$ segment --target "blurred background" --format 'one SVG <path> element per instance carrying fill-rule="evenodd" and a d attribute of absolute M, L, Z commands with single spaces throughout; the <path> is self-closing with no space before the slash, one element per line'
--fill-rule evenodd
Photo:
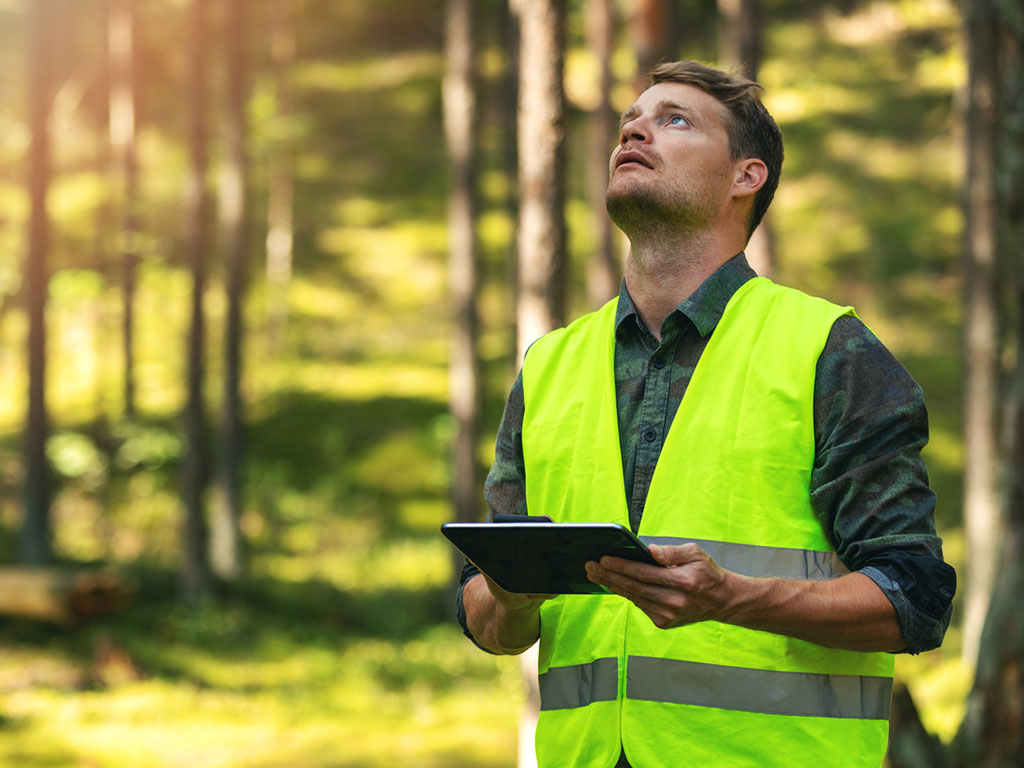
<path fill-rule="evenodd" d="M 761 274 L 857 309 L 923 386 L 932 420 L 927 459 L 947 558 L 961 574 L 954 621 L 942 650 L 897 660 L 897 674 L 936 740 L 952 741 L 964 717 L 1001 541 L 1006 541 L 1016 443 L 1000 430 L 1012 408 L 1019 301 L 1013 298 L 1011 189 L 994 158 L 1021 158 L 1020 124 L 1004 119 L 1019 83 L 1020 8 L 992 0 L 592 0 L 0 0 L 0 764 L 14 766 L 329 766 L 504 767 L 517 765 L 517 727 L 526 700 L 518 662 L 484 655 L 463 637 L 452 616 L 458 561 L 437 528 L 444 521 L 483 519 L 482 478 L 493 454 L 493 435 L 524 344 L 616 294 L 625 244 L 603 214 L 603 186 L 618 113 L 633 102 L 648 67 L 662 59 L 693 58 L 755 74 L 788 141 L 782 184 L 749 255 Z"/>

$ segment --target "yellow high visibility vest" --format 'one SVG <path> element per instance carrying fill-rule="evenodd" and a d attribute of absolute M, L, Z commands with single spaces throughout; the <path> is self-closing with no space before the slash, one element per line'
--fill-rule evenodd
<path fill-rule="evenodd" d="M 880 766 L 886 748 L 893 667 L 892 655 L 831 649 L 783 636 L 710 621 L 661 631 L 635 605 L 615 595 L 566 595 L 544 603 L 541 613 L 540 684 L 542 704 L 536 739 L 539 764 L 544 768 L 611 768 L 622 746 L 634 768 L 688 765 L 725 768 L 816 765 L 852 767 Z M 814 460 L 813 395 L 816 364 L 835 319 L 853 311 L 755 277 L 736 291 L 702 355 L 664 443 L 647 499 L 638 535 L 651 543 L 697 542 L 725 568 L 752 576 L 826 580 L 846 573 L 809 503 L 809 481 Z M 531 514 L 547 514 L 558 522 L 608 521 L 629 525 L 622 469 L 613 371 L 615 300 L 598 311 L 542 338 L 530 349 L 523 368 L 525 407 L 523 430 L 527 504 Z"/>

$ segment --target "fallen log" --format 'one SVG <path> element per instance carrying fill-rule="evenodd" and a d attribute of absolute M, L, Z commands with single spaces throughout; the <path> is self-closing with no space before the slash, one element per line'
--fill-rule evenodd
<path fill-rule="evenodd" d="M 129 604 L 133 592 L 121 577 L 112 571 L 103 569 L 79 569 L 44 566 L 0 566 L 0 615 L 23 617 L 64 624 L 79 623 L 121 610 Z"/>

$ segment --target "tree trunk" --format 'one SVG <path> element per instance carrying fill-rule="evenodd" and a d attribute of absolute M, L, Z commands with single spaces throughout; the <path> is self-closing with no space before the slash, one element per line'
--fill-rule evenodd
<path fill-rule="evenodd" d="M 637 0 L 631 4 L 632 11 L 628 20 L 629 35 L 637 64 L 634 88 L 638 94 L 646 88 L 649 72 L 658 64 L 664 61 L 671 61 L 676 58 L 678 47 L 676 39 L 674 4 L 671 0 Z"/>
<path fill-rule="evenodd" d="M 292 102 L 289 78 L 291 66 L 295 56 L 295 41 L 293 0 L 272 0 L 269 7 L 271 28 L 271 53 L 275 86 L 276 108 L 275 121 L 280 127 L 270 149 L 268 175 L 268 195 L 266 249 L 266 264 L 268 329 L 272 348 L 278 352 L 284 339 L 288 316 L 288 295 L 293 267 L 293 185 L 293 138 L 291 134 Z"/>
<path fill-rule="evenodd" d="M 968 763 L 973 766 L 1018 766 L 1024 764 L 1024 614 L 1020 609 L 1020 597 L 1024 592 L 1024 307 L 1024 195 L 1019 182 L 1024 169 L 1024 15 L 1017 0 L 979 0 L 967 10 L 968 35 L 972 35 L 972 45 L 991 46 L 977 54 L 992 57 L 980 66 L 992 67 L 996 121 L 994 174 L 996 207 L 996 259 L 1004 287 L 1002 314 L 1017 351 L 1005 391 L 1003 411 L 1007 432 L 1003 470 L 1005 481 L 1004 525 L 1000 533 L 1001 550 L 990 607 L 981 638 L 975 681 L 958 739 Z"/>
<path fill-rule="evenodd" d="M 97 179 L 115 179 L 116 175 L 111 139 L 110 118 L 111 71 L 113 67 L 110 39 L 111 19 L 114 13 L 111 7 L 111 0 L 98 4 L 99 16 L 96 41 L 99 49 L 97 57 L 95 134 L 92 138 L 94 146 L 94 172 Z M 112 252 L 116 247 L 116 213 L 120 204 L 120 191 L 109 183 L 99 196 L 94 212 L 94 226 L 90 267 L 102 275 L 106 275 Z M 110 345 L 107 335 L 108 315 L 103 300 L 91 302 L 92 331 L 90 335 L 93 359 L 97 361 L 107 359 Z M 95 418 L 99 421 L 106 421 L 105 395 L 109 378 L 107 365 L 92 365 L 92 387 Z"/>
<path fill-rule="evenodd" d="M 966 173 L 964 197 L 965 231 L 963 264 L 964 348 L 964 521 L 966 541 L 966 564 L 964 581 L 963 659 L 972 666 L 977 659 L 981 632 L 994 582 L 1002 522 L 1000 507 L 997 410 L 1000 332 L 997 314 L 995 160 L 996 103 L 996 63 L 992 54 L 996 46 L 994 19 L 986 1 L 967 4 L 963 36 L 968 60 L 967 96 L 964 110 Z"/>
<path fill-rule="evenodd" d="M 475 225 L 477 205 L 474 167 L 477 132 L 477 89 L 474 75 L 475 23 L 472 0 L 448 0 L 446 8 L 446 67 L 443 85 L 445 126 L 450 178 L 448 210 L 450 286 L 453 310 L 453 329 L 450 370 L 450 408 L 456 423 L 456 433 L 453 445 L 453 478 L 452 497 L 456 520 L 478 521 L 481 509 L 477 449 L 480 430 L 481 393 L 479 356 L 477 350 L 479 327 L 476 300 L 479 285 Z"/>
<path fill-rule="evenodd" d="M 563 86 L 563 57 L 565 0 L 517 0 L 520 29 L 520 83 L 518 129 L 520 213 L 519 219 L 518 360 L 522 359 L 529 344 L 548 331 L 565 323 L 566 301 L 566 241 L 564 211 L 565 189 L 564 173 L 565 113 Z"/>
<path fill-rule="evenodd" d="M 50 479 L 45 451 L 48 423 L 45 395 L 46 360 L 46 338 L 45 323 L 48 277 L 47 257 L 49 234 L 47 195 L 49 183 L 49 116 L 53 98 L 53 78 L 48 24 L 53 18 L 52 0 L 35 0 L 30 6 L 30 63 L 29 112 L 30 144 L 28 156 L 28 188 L 30 203 L 28 249 L 26 257 L 24 294 L 29 323 L 28 336 L 28 404 L 24 435 L 24 457 L 23 516 L 20 540 L 20 552 L 23 563 L 41 564 L 52 560 L 50 529 Z"/>
<path fill-rule="evenodd" d="M 518 174 L 518 118 L 520 33 L 515 0 L 507 0 L 499 4 L 498 25 L 500 46 L 504 47 L 506 68 L 501 82 L 500 113 L 502 144 L 502 164 L 508 183 L 508 192 L 504 208 L 511 221 L 518 222 L 520 210 L 517 184 Z M 518 373 L 516 352 L 520 349 L 517 312 L 519 291 L 518 280 L 518 254 L 519 232 L 515 225 L 507 253 L 506 269 L 509 303 L 513 309 L 509 314 L 509 336 L 511 340 L 510 373 L 513 378 Z"/>
<path fill-rule="evenodd" d="M 964 5 L 964 28 L 969 69 L 967 124 L 968 186 L 964 200 L 967 222 L 967 289 L 964 297 L 972 313 L 971 301 L 988 302 L 981 280 L 993 278 L 1003 288 L 992 302 L 995 319 L 984 322 L 969 314 L 967 345 L 977 341 L 984 357 L 989 346 L 997 350 L 1002 345 L 979 337 L 987 327 L 998 339 L 1000 327 L 1017 354 L 1005 382 L 985 383 L 978 392 L 978 382 L 968 384 L 967 396 L 986 397 L 985 390 L 1002 391 L 1003 397 L 991 410 L 1002 413 L 1007 432 L 1005 440 L 993 442 L 998 453 L 992 459 L 1002 480 L 999 501 L 1003 523 L 995 533 L 998 543 L 987 556 L 997 561 L 989 606 L 980 640 L 974 684 L 967 701 L 967 711 L 953 745 L 951 763 L 959 768 L 999 768 L 1024 765 L 1024 614 L 1020 609 L 1020 596 L 1024 591 L 1024 309 L 1024 197 L 1019 182 L 1024 169 L 1024 19 L 1017 0 L 974 0 Z M 974 417 L 983 422 L 990 416 L 984 410 Z M 980 426 L 967 424 L 968 432 Z M 893 740 L 904 736 L 894 731 Z"/>
<path fill-rule="evenodd" d="M 184 505 L 182 595 L 186 602 L 195 602 L 209 590 L 209 571 L 206 553 L 206 530 L 203 508 L 206 481 L 207 453 L 205 444 L 204 387 L 205 328 L 203 302 L 206 280 L 206 253 L 208 246 L 208 197 L 205 186 L 206 162 L 206 57 L 207 9 L 206 0 L 191 0 L 191 60 L 190 167 L 186 186 L 185 203 L 189 231 L 188 246 L 193 282 L 191 308 L 191 322 L 188 340 L 187 401 L 184 421 L 187 444 L 183 465 L 183 501 Z"/>
<path fill-rule="evenodd" d="M 745 76 L 751 79 L 756 79 L 762 57 L 762 17 L 760 0 L 717 0 L 719 15 L 719 52 L 722 63 L 741 72 Z"/>
<path fill-rule="evenodd" d="M 893 691 L 890 719 L 890 740 L 886 757 L 887 768 L 946 768 L 951 765 L 951 759 L 940 739 L 926 730 L 920 719 L 919 713 L 910 692 L 900 681 L 896 681 Z"/>
<path fill-rule="evenodd" d="M 224 350 L 224 381 L 219 482 L 220 492 L 211 531 L 211 564 L 216 575 L 227 581 L 236 581 L 244 571 L 244 544 L 241 529 L 244 426 L 241 390 L 242 366 L 242 348 L 244 340 L 243 310 L 248 248 L 248 163 L 246 151 L 246 21 L 244 0 L 228 0 L 226 29 L 227 39 L 227 75 L 226 156 L 221 188 L 221 221 L 225 246 L 227 309 Z"/>
<path fill-rule="evenodd" d="M 751 80 L 757 79 L 763 52 L 762 12 L 760 0 L 718 0 L 719 20 L 719 55 L 723 64 L 738 71 Z M 777 270 L 774 248 L 774 235 L 771 224 L 771 214 L 769 210 L 765 215 L 746 246 L 745 251 L 749 264 L 758 274 L 769 277 Z"/>
<path fill-rule="evenodd" d="M 586 7 L 586 46 L 599 62 L 599 101 L 587 117 L 587 149 L 586 172 L 587 196 L 590 205 L 595 236 L 595 244 L 587 275 L 588 298 L 591 307 L 595 309 L 618 294 L 622 274 L 614 228 L 605 210 L 605 196 L 608 182 L 609 156 L 616 139 L 616 120 L 610 101 L 612 83 L 611 62 L 614 46 L 614 9 L 612 0 L 588 0 Z"/>
<path fill-rule="evenodd" d="M 520 28 L 518 138 L 520 212 L 518 234 L 517 360 L 520 365 L 530 344 L 545 333 L 566 323 L 566 281 L 567 263 L 564 209 L 565 193 L 565 108 L 563 87 L 565 0 L 517 0 L 515 7 Z M 533 768 L 536 764 L 532 743 L 539 705 L 536 647 L 520 656 L 521 671 L 528 693 L 519 724 L 519 768 Z"/>
<path fill-rule="evenodd" d="M 130 420 L 135 417 L 134 328 L 135 278 L 138 260 L 137 246 L 138 234 L 136 155 L 135 65 L 136 23 L 136 0 L 110 0 L 108 23 L 108 48 L 110 60 L 109 123 L 110 143 L 120 169 L 120 204 L 122 223 L 118 244 L 122 262 L 122 336 L 124 367 L 123 395 L 125 416 Z"/>

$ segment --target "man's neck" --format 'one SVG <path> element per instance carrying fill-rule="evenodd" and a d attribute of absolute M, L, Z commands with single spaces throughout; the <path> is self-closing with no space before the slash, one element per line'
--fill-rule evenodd
<path fill-rule="evenodd" d="M 625 267 L 626 286 L 644 324 L 660 342 L 662 322 L 676 307 L 688 298 L 723 264 L 742 250 L 742 245 L 724 242 L 709 232 L 699 233 L 687 233 L 687 237 L 674 239 L 662 237 L 656 241 L 633 239 Z"/>

